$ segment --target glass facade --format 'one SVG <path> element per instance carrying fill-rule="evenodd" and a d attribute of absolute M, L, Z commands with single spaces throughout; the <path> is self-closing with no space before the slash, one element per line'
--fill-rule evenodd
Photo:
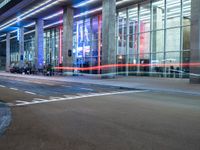
<path fill-rule="evenodd" d="M 154 76 L 165 77 L 188 77 L 189 68 L 181 64 L 189 63 L 190 59 L 190 22 L 191 0 L 156 0 L 152 1 L 144 2 L 121 9 L 116 11 L 116 38 L 117 64 L 130 64 L 130 66 L 120 67 L 117 70 L 118 74 Z M 73 64 L 77 67 L 101 66 L 102 46 L 102 15 L 97 15 L 79 20 L 75 20 L 73 28 Z M 63 31 L 62 26 L 45 29 L 44 34 L 44 64 L 50 64 L 53 66 L 58 66 L 63 61 L 62 52 L 62 43 Z M 24 61 L 33 64 L 35 59 L 35 34 L 33 32 L 28 34 L 25 33 L 24 40 Z M 16 37 L 11 38 L 11 63 L 19 64 L 19 42 Z M 99 71 L 87 71 L 84 73 L 96 73 Z"/>
<path fill-rule="evenodd" d="M 100 14 L 99 16 L 91 17 L 92 18 L 87 18 L 83 20 L 76 21 L 74 24 L 73 51 L 74 55 L 74 66 L 79 67 L 87 67 L 96 66 L 100 63 L 101 55 L 101 39 L 102 33 L 101 35 L 102 18 Z M 93 71 L 93 73 L 96 73 L 96 71 Z"/>
<path fill-rule="evenodd" d="M 60 37 L 59 38 L 60 34 L 60 28 L 51 28 L 53 29 L 49 29 L 45 30 L 44 35 L 44 64 L 50 64 L 55 67 L 59 65 L 59 59 L 60 41 L 59 43 Z"/>
<path fill-rule="evenodd" d="M 157 0 L 152 2 L 141 3 L 124 9 L 118 10 L 117 15 L 117 53 L 117 57 L 118 63 L 141 64 L 140 66 L 129 68 L 128 67 L 120 68 L 119 72 L 124 71 L 130 75 L 148 75 L 152 76 L 173 77 L 188 77 L 188 72 L 189 68 L 185 67 L 182 67 L 182 63 L 189 63 L 190 43 L 190 22 L 191 0 Z M 144 65 L 149 64 L 151 65 Z"/>
<path fill-rule="evenodd" d="M 33 32 L 32 34 L 28 34 L 24 36 L 24 58 L 25 63 L 35 64 L 34 63 L 34 59 L 35 55 L 34 51 L 35 53 L 35 35 Z"/>
<path fill-rule="evenodd" d="M 4 41 L 2 42 L 0 42 L 0 70 L 5 70 L 6 62 L 6 51 L 4 50 L 6 47 L 6 42 Z"/>

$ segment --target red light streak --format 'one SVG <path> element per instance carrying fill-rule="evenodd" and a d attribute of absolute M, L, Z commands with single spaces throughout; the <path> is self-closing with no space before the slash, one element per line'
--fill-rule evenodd
<path fill-rule="evenodd" d="M 93 70 L 108 69 L 114 67 L 126 67 L 127 65 L 127 64 L 110 64 L 108 65 L 97 66 L 91 67 L 87 67 L 83 68 L 77 67 L 54 67 L 54 69 L 70 70 L 74 70 L 83 71 Z M 171 64 L 171 63 L 169 64 L 129 64 L 128 63 L 128 67 L 139 67 L 137 66 L 144 67 L 168 67 L 172 66 L 177 67 L 175 66 L 180 67 L 180 65 L 179 63 L 175 63 Z M 183 67 L 200 67 L 200 63 L 184 63 L 182 64 L 181 65 Z"/>

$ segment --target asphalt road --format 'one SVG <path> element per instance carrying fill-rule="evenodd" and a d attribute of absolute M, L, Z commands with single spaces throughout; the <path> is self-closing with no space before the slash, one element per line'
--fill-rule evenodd
<path fill-rule="evenodd" d="M 186 94 L 164 93 L 152 91 L 141 91 L 134 89 L 122 89 L 110 86 L 105 86 L 84 84 L 34 80 L 20 81 L 22 79 L 0 78 L 0 99 L 7 103 L 11 107 L 12 115 L 12 120 L 11 124 L 6 131 L 0 138 L 0 150 L 200 150 L 200 97 Z"/>

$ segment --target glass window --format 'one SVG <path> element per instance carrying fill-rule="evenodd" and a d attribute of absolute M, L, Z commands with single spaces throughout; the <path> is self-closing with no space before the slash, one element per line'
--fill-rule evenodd
<path fill-rule="evenodd" d="M 153 31 L 152 34 L 152 53 L 160 52 L 164 52 L 164 30 L 159 30 L 157 31 Z"/>
<path fill-rule="evenodd" d="M 183 26 L 190 25 L 191 11 L 191 0 L 183 0 Z"/>
<path fill-rule="evenodd" d="M 133 34 L 135 35 L 129 35 L 129 54 L 136 54 L 137 52 L 138 38 L 138 34 Z"/>
<path fill-rule="evenodd" d="M 83 52 L 85 57 L 86 57 L 90 56 L 90 52 L 91 40 L 91 25 L 90 18 L 88 19 L 86 19 L 84 25 L 84 32 L 83 30 L 84 34 L 84 39 L 83 37 L 84 41 L 84 52 Z"/>
<path fill-rule="evenodd" d="M 150 9 L 151 11 L 150 7 L 150 3 L 143 3 L 145 4 L 141 4 L 140 9 L 140 32 L 143 32 L 150 31 L 150 19 L 151 21 L 150 17 L 151 19 L 150 11 L 151 13 Z"/>
<path fill-rule="evenodd" d="M 118 25 L 118 54 L 123 55 L 125 55 L 126 50 L 126 46 L 127 30 L 127 18 L 126 11 L 122 11 L 124 12 L 119 12 L 119 14 L 118 18 L 119 16 L 118 20 L 119 18 Z"/>
<path fill-rule="evenodd" d="M 140 54 L 149 53 L 150 53 L 150 32 L 145 32 L 147 33 L 141 33 L 140 36 Z"/>
<path fill-rule="evenodd" d="M 152 26 L 153 30 L 162 29 L 164 28 L 164 24 L 165 10 L 165 4 L 164 0 L 158 0 L 153 2 L 152 3 L 152 11 L 153 17 L 152 19 L 153 23 L 152 21 Z"/>
<path fill-rule="evenodd" d="M 129 24 L 129 35 L 135 34 L 138 33 L 138 7 L 133 7 L 135 8 L 132 8 L 128 10 Z"/>
<path fill-rule="evenodd" d="M 166 0 L 167 16 L 167 28 L 178 26 L 182 25 L 181 24 L 180 18 L 181 14 L 181 0 Z"/>
<path fill-rule="evenodd" d="M 166 37 L 166 44 L 167 42 L 166 47 L 166 51 L 180 51 L 180 28 L 175 28 L 173 29 L 169 29 L 165 32 L 167 32 Z"/>
<path fill-rule="evenodd" d="M 172 64 L 175 65 L 176 63 L 176 65 L 180 63 L 180 52 L 168 52 L 170 53 L 166 53 L 166 64 L 168 65 Z"/>
<path fill-rule="evenodd" d="M 183 50 L 189 50 L 190 48 L 190 31 L 191 27 L 189 26 L 185 26 L 187 27 L 183 27 Z"/>
<path fill-rule="evenodd" d="M 163 64 L 164 60 L 163 62 L 164 58 L 164 53 L 152 53 L 152 58 L 151 63 L 154 64 Z"/>

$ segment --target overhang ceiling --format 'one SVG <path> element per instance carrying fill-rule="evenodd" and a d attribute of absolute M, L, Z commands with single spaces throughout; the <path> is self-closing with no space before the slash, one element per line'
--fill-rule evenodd
<path fill-rule="evenodd" d="M 71 6 L 71 7 L 82 2 L 84 2 L 87 0 L 55 0 L 51 2 L 59 1 L 57 4 L 44 10 L 32 15 L 29 17 L 20 22 L 15 24 L 10 27 L 0 31 L 1 33 L 8 32 L 9 32 L 16 29 L 15 28 L 29 24 L 34 21 L 38 18 L 43 18 L 47 16 L 60 11 L 63 10 L 64 7 Z M 6 22 L 10 21 L 13 18 L 15 18 L 19 16 L 24 13 L 33 8 L 41 3 L 47 2 L 47 0 L 11 0 L 14 1 L 20 1 L 13 6 L 8 9 L 9 10 L 2 13 L 0 13 L 0 26 Z M 75 8 L 75 15 L 90 10 L 101 7 L 102 5 L 102 0 L 97 0 L 93 3 L 91 3 L 85 6 L 77 8 Z M 126 5 L 132 4 L 135 2 L 140 1 L 142 0 L 130 0 L 128 1 L 122 5 L 120 5 L 120 7 L 124 7 Z M 62 15 L 55 18 L 48 20 L 48 23 L 57 21 L 58 20 L 62 18 Z M 119 1 L 121 0 L 116 0 Z"/>

